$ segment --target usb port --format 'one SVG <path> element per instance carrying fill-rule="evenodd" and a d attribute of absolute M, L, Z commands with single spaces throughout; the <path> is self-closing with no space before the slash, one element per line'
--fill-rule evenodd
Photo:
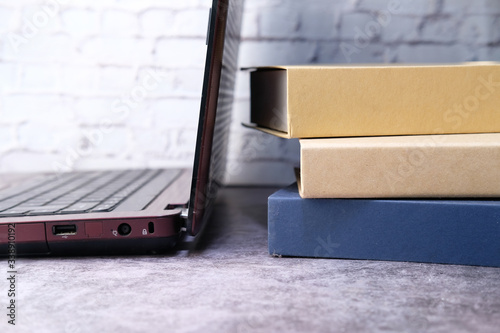
<path fill-rule="evenodd" d="M 55 225 L 52 227 L 52 231 L 54 235 L 75 235 L 77 230 L 77 228 L 75 224 L 70 224 L 72 225 Z"/>

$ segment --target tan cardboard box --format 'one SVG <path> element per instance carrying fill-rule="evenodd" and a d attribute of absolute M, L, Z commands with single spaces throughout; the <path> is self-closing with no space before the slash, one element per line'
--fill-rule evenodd
<path fill-rule="evenodd" d="M 299 182 L 299 193 L 304 198 L 366 198 L 419 197 L 433 198 L 446 197 L 500 197 L 500 133 L 481 134 L 435 135 L 415 136 L 364 137 L 325 139 L 300 139 L 301 151 L 301 164 Z"/>
<path fill-rule="evenodd" d="M 251 122 L 267 132 L 286 138 L 308 138 L 331 137 L 399 135 L 500 132 L 500 64 L 493 62 L 472 62 L 459 64 L 421 65 L 396 65 L 296 66 L 261 67 L 251 71 Z"/>

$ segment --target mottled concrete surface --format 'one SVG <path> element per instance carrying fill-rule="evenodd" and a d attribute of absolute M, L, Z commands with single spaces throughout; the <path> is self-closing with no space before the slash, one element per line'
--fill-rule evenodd
<path fill-rule="evenodd" d="M 17 303 L 16 327 L 8 326 L 6 314 L 0 315 L 0 332 L 257 332 L 497 332 L 500 325 L 500 269 L 493 268 L 390 262 L 284 258 L 274 258 L 267 254 L 266 199 L 273 189 L 224 189 L 212 220 L 197 251 L 191 252 L 181 250 L 167 256 L 22 259 L 18 260 Z M 6 313 L 6 279 L 2 278 L 0 297 L 2 312 Z"/>

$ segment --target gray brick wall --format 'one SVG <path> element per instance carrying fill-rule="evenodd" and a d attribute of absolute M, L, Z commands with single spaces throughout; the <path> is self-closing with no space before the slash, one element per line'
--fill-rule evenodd
<path fill-rule="evenodd" d="M 19 171 L 130 167 L 188 166 L 192 163 L 203 70 L 208 9 L 211 0 L 170 1 L 166 0 L 16 0 L 1 0 L 0 5 L 0 172 Z M 311 0 L 246 0 L 240 56 L 240 66 L 283 64 L 366 62 L 448 62 L 474 60 L 500 60 L 500 0 Z M 239 123 L 248 121 L 249 95 L 248 73 L 242 71 L 238 76 L 227 179 L 230 183 L 289 182 L 293 179 L 291 165 L 298 162 L 298 143 L 268 136 L 243 128 Z"/>

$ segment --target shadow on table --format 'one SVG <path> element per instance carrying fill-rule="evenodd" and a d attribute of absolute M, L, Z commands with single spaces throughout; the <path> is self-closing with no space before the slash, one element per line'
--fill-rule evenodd
<path fill-rule="evenodd" d="M 248 237 L 254 237 L 256 232 L 262 233 L 262 236 L 267 237 L 267 197 L 278 189 L 274 187 L 229 187 L 221 190 L 216 202 L 211 217 L 208 222 L 202 235 L 189 246 L 190 253 L 197 254 L 216 244 L 228 242 L 231 237 L 244 235 L 248 234 Z"/>

